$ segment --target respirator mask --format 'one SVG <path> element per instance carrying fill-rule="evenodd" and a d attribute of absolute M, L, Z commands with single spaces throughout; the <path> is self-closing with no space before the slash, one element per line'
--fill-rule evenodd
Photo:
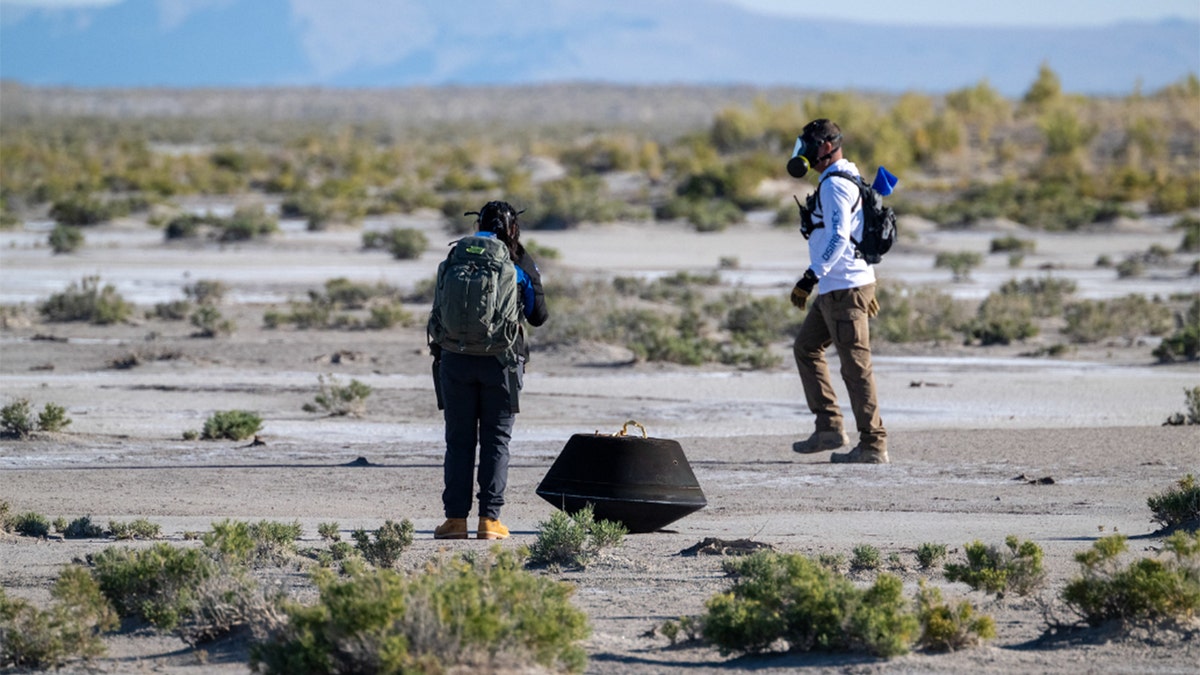
<path fill-rule="evenodd" d="M 797 137 L 792 155 L 787 164 L 787 170 L 790 175 L 796 178 L 803 178 L 812 166 L 829 157 L 840 147 L 839 142 L 842 138 L 840 134 L 826 138 L 816 138 L 807 127 L 803 133 Z M 830 153 L 821 156 L 817 156 L 820 146 L 826 141 L 832 142 L 834 146 Z"/>

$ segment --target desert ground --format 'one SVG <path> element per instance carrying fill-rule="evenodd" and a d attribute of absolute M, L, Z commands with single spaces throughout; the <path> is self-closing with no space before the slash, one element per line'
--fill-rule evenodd
<path fill-rule="evenodd" d="M 1063 612 L 1056 595 L 1080 569 L 1072 557 L 1108 532 L 1130 535 L 1132 555 L 1149 555 L 1159 544 L 1145 498 L 1200 470 L 1200 426 L 1163 426 L 1168 415 L 1185 410 L 1184 389 L 1200 385 L 1198 364 L 1157 365 L 1150 353 L 1154 341 L 1138 338 L 1073 348 L 1058 358 L 1026 356 L 1057 339 L 1046 333 L 1025 343 L 1001 347 L 876 344 L 875 368 L 892 463 L 884 466 L 831 465 L 827 455 L 795 455 L 789 445 L 812 429 L 786 341 L 779 341 L 782 366 L 758 371 L 636 362 L 618 346 L 580 345 L 535 351 L 525 381 L 503 518 L 514 534 L 502 547 L 529 545 L 553 510 L 534 491 L 571 434 L 614 433 L 631 418 L 657 437 L 679 440 L 708 499 L 707 507 L 658 532 L 634 535 L 584 570 L 545 571 L 577 586 L 573 601 L 590 616 L 589 673 L 890 672 L 1197 673 L 1200 630 L 1118 632 L 1101 628 L 1048 637 L 1045 610 Z M 16 511 L 99 521 L 149 518 L 173 543 L 222 519 L 300 521 L 306 545 L 320 545 L 317 524 L 336 521 L 344 532 L 407 517 L 418 532 L 400 565 L 413 567 L 440 551 L 486 550 L 488 542 L 432 540 L 441 518 L 441 422 L 433 397 L 422 324 L 380 332 L 264 329 L 261 314 L 336 277 L 408 287 L 431 276 L 450 239 L 433 213 L 366 222 L 365 227 L 423 228 L 432 244 L 419 260 L 397 261 L 381 251 L 361 251 L 359 230 L 308 231 L 291 222 L 270 243 L 164 245 L 161 232 L 134 220 L 89 228 L 83 250 L 57 257 L 45 246 L 46 223 L 0 233 L 0 303 L 30 307 L 85 275 L 96 274 L 141 308 L 182 297 L 181 286 L 197 279 L 221 280 L 230 290 L 220 310 L 238 325 L 231 337 L 191 338 L 188 323 L 143 319 L 116 326 L 42 323 L 32 310 L 0 331 L 0 376 L 4 398 L 63 405 L 73 423 L 63 432 L 0 442 L 0 497 Z M 755 540 L 785 552 L 847 555 L 861 543 L 898 556 L 907 593 L 925 578 L 952 599 L 967 598 L 996 619 L 998 637 L 983 646 L 948 654 L 916 653 L 890 660 L 844 654 L 724 655 L 704 646 L 672 645 L 649 631 L 669 619 L 702 613 L 705 600 L 729 586 L 718 556 L 680 554 L 707 537 Z M 936 250 L 987 250 L 988 240 L 1017 226 L 1007 224 L 943 233 L 916 221 L 901 224 L 910 237 L 878 267 L 880 279 L 940 287 L 958 297 L 978 300 L 1010 278 L 1052 273 L 1074 279 L 1085 299 L 1200 291 L 1197 280 L 1178 269 L 1127 281 L 1093 264 L 1099 254 L 1118 259 L 1156 242 L 1174 248 L 1179 238 L 1164 222 L 1146 218 L 1080 234 L 1020 233 L 1038 241 L 1022 270 L 1011 270 L 1003 256 L 989 256 L 968 282 L 954 283 L 931 263 Z M 736 256 L 737 266 L 720 270 L 723 283 L 756 292 L 785 294 L 806 264 L 804 243 L 796 231 L 754 220 L 719 233 L 697 234 L 681 226 L 625 224 L 525 234 L 561 256 L 543 265 L 545 275 L 661 275 L 679 270 L 713 271 L 722 257 Z M 995 599 L 917 567 L 914 551 L 922 543 L 946 543 L 954 561 L 974 539 L 999 546 L 1011 534 L 1044 548 L 1048 583 L 1035 597 Z M 94 672 L 248 673 L 244 641 L 192 649 L 176 638 L 130 630 L 107 639 L 108 656 L 67 670 Z M 0 538 L 0 584 L 12 595 L 48 604 L 50 585 L 61 565 L 113 544 L 113 540 Z M 334 417 L 304 412 L 322 374 L 361 381 L 373 388 L 364 417 Z M 252 410 L 264 419 L 260 442 L 181 440 L 215 410 Z M 117 369 L 110 364 L 134 351 L 143 357 L 137 368 Z M 370 466 L 346 466 L 361 456 Z"/>

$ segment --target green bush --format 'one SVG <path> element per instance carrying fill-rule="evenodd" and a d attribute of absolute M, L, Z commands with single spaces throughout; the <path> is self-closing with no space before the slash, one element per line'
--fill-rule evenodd
<path fill-rule="evenodd" d="M 998 291 L 1000 295 L 1011 296 L 1027 296 L 1032 303 L 1034 316 L 1044 318 L 1061 316 L 1070 296 L 1075 293 L 1077 287 L 1074 281 L 1046 276 L 1042 278 L 1028 278 L 1020 280 L 1013 279 L 1003 284 Z"/>
<path fill-rule="evenodd" d="M 1009 344 L 1015 340 L 1023 340 L 1037 335 L 1038 330 L 1033 321 L 1034 313 L 1034 303 L 1030 296 L 1016 295 L 993 292 L 981 304 L 974 319 L 968 326 L 968 331 L 971 338 L 978 340 L 982 345 Z"/>
<path fill-rule="evenodd" d="M 69 225 L 57 224 L 48 237 L 48 242 L 52 250 L 56 254 L 60 254 L 71 253 L 79 249 L 84 242 L 84 236 L 80 228 Z"/>
<path fill-rule="evenodd" d="M 69 226 L 82 226 L 93 225 L 108 221 L 115 217 L 128 214 L 128 208 L 122 208 L 122 204 L 114 202 L 105 202 L 90 195 L 77 193 L 63 198 L 52 204 L 49 214 L 58 224 Z"/>
<path fill-rule="evenodd" d="M 236 327 L 233 321 L 225 318 L 217 308 L 211 305 L 201 304 L 189 317 L 189 321 L 196 331 L 192 333 L 192 337 L 203 338 L 214 338 L 221 335 L 229 335 L 233 333 Z"/>
<path fill-rule="evenodd" d="M 589 633 L 585 614 L 570 605 L 571 586 L 526 572 L 515 554 L 495 549 L 491 555 L 432 560 L 417 572 L 406 575 L 392 569 L 352 570 L 349 578 L 341 579 L 328 570 L 318 570 L 312 575 L 320 596 L 314 605 L 286 604 L 287 621 L 264 640 L 252 646 L 251 667 L 264 673 L 327 672 L 441 672 L 453 670 L 491 670 L 501 663 L 516 670 L 523 665 L 580 672 L 586 664 L 586 654 L 580 643 Z"/>
<path fill-rule="evenodd" d="M 1200 528 L 1200 485 L 1190 473 L 1178 481 L 1174 488 L 1170 488 L 1148 498 L 1147 503 L 1153 514 L 1153 521 L 1160 524 L 1164 529 L 1183 527 L 1193 530 Z M 1196 423 L 1200 423 L 1200 418 L 1194 418 Z"/>
<path fill-rule="evenodd" d="M 104 536 L 104 528 L 98 524 L 94 523 L 89 516 L 83 516 L 72 521 L 64 528 L 61 530 L 64 538 L 70 539 L 91 538 L 99 538 Z"/>
<path fill-rule="evenodd" d="M 186 298 L 200 305 L 216 305 L 222 301 L 228 289 L 223 282 L 216 280 L 198 280 L 194 283 L 185 285 L 182 290 Z"/>
<path fill-rule="evenodd" d="M 947 563 L 944 569 L 946 579 L 953 582 L 963 581 L 972 588 L 1002 597 L 1010 591 L 1022 596 L 1027 595 L 1044 583 L 1043 550 L 1032 541 L 1019 542 L 1016 536 L 1009 535 L 1005 540 L 1007 551 L 985 545 L 978 540 L 964 546 L 967 564 Z"/>
<path fill-rule="evenodd" d="M 21 535 L 35 537 L 44 537 L 49 534 L 51 527 L 49 519 L 42 514 L 33 511 L 14 516 L 11 520 L 11 529 Z"/>
<path fill-rule="evenodd" d="M 346 385 L 342 385 L 338 379 L 331 374 L 327 377 L 323 375 L 318 375 L 319 387 L 319 392 L 312 403 L 304 404 L 303 409 L 307 412 L 316 412 L 321 409 L 331 416 L 348 416 L 361 417 L 366 411 L 366 399 L 373 392 L 371 388 L 354 378 Z"/>
<path fill-rule="evenodd" d="M 1187 215 L 1178 219 L 1173 225 L 1173 229 L 1182 230 L 1184 234 L 1178 250 L 1184 253 L 1200 253 L 1200 218 L 1191 215 Z"/>
<path fill-rule="evenodd" d="M 846 578 L 806 556 L 760 552 L 740 558 L 725 561 L 724 566 L 735 579 L 732 589 L 708 599 L 703 620 L 703 636 L 725 654 L 732 652 L 756 653 L 766 651 L 782 638 L 792 651 L 803 652 L 816 650 L 839 651 L 863 650 L 879 656 L 890 657 L 905 653 L 917 638 L 918 620 L 901 596 L 902 585 L 898 577 L 882 573 L 869 588 L 859 589 Z"/>
<path fill-rule="evenodd" d="M 1154 349 L 1152 353 L 1162 364 L 1182 360 L 1193 361 L 1200 358 L 1200 296 L 1192 300 L 1187 310 L 1176 317 L 1176 328 L 1174 333 L 1165 337 L 1160 345 Z"/>
<path fill-rule="evenodd" d="M 593 508 L 590 503 L 572 515 L 558 509 L 552 513 L 550 519 L 539 523 L 537 537 L 529 552 L 529 564 L 534 565 L 548 565 L 584 568 L 605 549 L 620 546 L 627 531 L 621 523 L 605 520 L 595 521 Z"/>
<path fill-rule="evenodd" d="M 132 312 L 132 308 L 116 291 L 114 286 L 107 284 L 101 287 L 98 276 L 87 276 L 79 282 L 72 282 L 65 291 L 53 295 L 39 306 L 39 310 L 47 321 L 60 322 L 84 321 L 95 324 L 104 325 L 122 322 L 128 318 Z"/>
<path fill-rule="evenodd" d="M 916 553 L 919 565 L 923 569 L 929 569 L 937 565 L 946 557 L 948 547 L 944 544 L 937 544 L 928 542 L 920 544 L 917 548 Z"/>
<path fill-rule="evenodd" d="M 20 397 L 0 409 L 0 422 L 5 436 L 20 438 L 27 438 L 36 427 L 32 415 L 29 400 Z"/>
<path fill-rule="evenodd" d="M 424 233 L 418 230 L 409 228 L 393 228 L 387 232 L 386 247 L 395 259 L 402 260 L 417 260 L 427 248 L 429 243 L 428 238 Z"/>
<path fill-rule="evenodd" d="M 861 544 L 853 547 L 850 565 L 852 570 L 875 570 L 879 569 L 882 563 L 881 554 L 878 548 L 868 544 Z"/>
<path fill-rule="evenodd" d="M 48 610 L 40 610 L 24 600 L 9 598 L 0 587 L 0 668 L 37 669 L 58 669 L 77 658 L 88 660 L 105 654 L 106 650 L 99 633 L 117 629 L 118 622 L 113 608 L 101 593 L 98 585 L 84 568 L 72 565 L 62 569 L 51 592 L 54 602 Z"/>
<path fill-rule="evenodd" d="M 990 253 L 1021 253 L 1025 254 L 1034 252 L 1036 247 L 1036 241 L 1028 239 L 1021 239 L 1012 235 L 1007 235 L 1009 236 L 993 238 L 990 244 Z"/>
<path fill-rule="evenodd" d="M 264 520 L 254 523 L 227 519 L 212 523 L 211 530 L 200 536 L 205 547 L 218 553 L 227 560 L 240 564 L 255 566 L 282 561 L 296 552 L 296 542 L 303 533 L 299 521 L 288 523 Z"/>
<path fill-rule="evenodd" d="M 278 224 L 275 218 L 267 215 L 261 206 L 255 207 L 244 207 L 237 209 L 229 219 L 219 223 L 220 232 L 218 239 L 222 242 L 248 241 L 256 238 L 265 237 L 278 231 Z"/>
<path fill-rule="evenodd" d="M 954 281 L 964 281 L 969 279 L 971 270 L 982 264 L 982 257 L 979 253 L 968 251 L 958 252 L 940 252 L 935 255 L 934 268 L 944 268 L 952 271 Z"/>
<path fill-rule="evenodd" d="M 119 540 L 138 539 L 157 539 L 161 533 L 161 526 L 144 518 L 139 518 L 129 522 L 110 520 L 108 526 L 109 533 L 114 538 Z"/>
<path fill-rule="evenodd" d="M 926 585 L 925 581 L 921 579 L 917 596 L 918 609 L 917 614 L 921 627 L 921 636 L 917 642 L 920 646 L 931 651 L 951 651 L 972 646 L 995 637 L 995 623 L 991 616 L 976 613 L 976 609 L 969 601 L 963 600 L 952 607 L 943 601 L 939 589 Z"/>
<path fill-rule="evenodd" d="M 141 619 L 162 630 L 173 630 L 194 607 L 196 600 L 196 590 L 204 580 L 218 573 L 217 565 L 203 550 L 195 548 L 178 548 L 166 543 L 158 543 L 149 548 L 137 549 L 122 547 L 109 547 L 91 556 L 92 573 L 104 594 L 123 617 L 134 617 Z"/>
<path fill-rule="evenodd" d="M 360 528 L 353 531 L 350 536 L 355 540 L 355 547 L 369 563 L 383 569 L 394 567 L 402 552 L 413 543 L 414 526 L 410 520 L 404 519 L 398 524 L 391 520 L 386 520 L 383 525 L 372 533 Z"/>
<path fill-rule="evenodd" d="M 52 402 L 47 402 L 38 416 L 38 420 L 37 425 L 39 430 L 49 432 L 57 432 L 61 431 L 71 424 L 71 419 L 67 417 L 65 408 Z"/>
<path fill-rule="evenodd" d="M 970 322 L 970 315 L 964 303 L 957 301 L 950 295 L 934 288 L 924 287 L 915 289 L 903 286 L 879 285 L 877 294 L 880 310 L 878 315 L 872 319 L 872 337 L 895 343 L 924 342 L 930 341 L 937 342 L 948 340 Z"/>
<path fill-rule="evenodd" d="M 1152 622 L 1164 619 L 1182 620 L 1193 617 L 1200 609 L 1200 534 L 1177 532 L 1164 540 L 1164 552 L 1171 554 L 1167 559 L 1143 558 L 1122 568 L 1117 557 L 1127 551 L 1126 536 L 1113 535 L 1096 540 L 1090 550 L 1077 553 L 1074 558 L 1081 566 L 1081 575 L 1068 583 L 1061 593 L 1062 600 L 1088 625 L 1097 626 L 1109 621 L 1138 622 Z"/>
<path fill-rule="evenodd" d="M 1121 337 L 1131 340 L 1141 335 L 1164 335 L 1173 328 L 1173 316 L 1169 307 L 1162 303 L 1138 294 L 1131 294 L 1123 297 L 1098 301 L 1086 300 L 1075 303 L 1066 308 L 1065 317 L 1067 323 L 1064 333 L 1073 341 L 1078 343 L 1095 342 L 1114 337 Z"/>
<path fill-rule="evenodd" d="M 201 434 L 201 438 L 207 440 L 241 440 L 252 437 L 262 429 L 262 419 L 257 414 L 241 410 L 215 411 L 205 422 Z"/>

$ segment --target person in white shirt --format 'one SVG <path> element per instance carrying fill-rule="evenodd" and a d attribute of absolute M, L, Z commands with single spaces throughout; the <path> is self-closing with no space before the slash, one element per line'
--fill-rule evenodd
<path fill-rule="evenodd" d="M 872 367 L 868 319 L 878 313 L 874 269 L 857 254 L 852 240 L 862 240 L 863 212 L 859 189 L 852 181 L 834 174 L 840 172 L 860 176 L 858 168 L 842 156 L 843 135 L 838 125 L 827 119 L 816 119 L 805 126 L 787 168 L 790 174 L 799 179 L 811 168 L 820 173 L 817 191 L 808 208 L 801 208 L 802 230 L 808 241 L 810 265 L 791 291 L 791 303 L 802 310 L 811 305 L 792 348 L 808 406 L 815 417 L 815 430 L 807 439 L 793 443 L 793 451 L 807 454 L 839 449 L 850 443 L 824 354 L 830 344 L 835 345 L 859 436 L 858 442 L 849 452 L 835 452 L 830 456 L 833 463 L 888 463 L 887 434 L 880 416 Z"/>

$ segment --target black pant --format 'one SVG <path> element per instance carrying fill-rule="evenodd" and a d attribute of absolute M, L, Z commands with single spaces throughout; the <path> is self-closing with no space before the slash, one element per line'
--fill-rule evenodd
<path fill-rule="evenodd" d="M 443 390 L 446 450 L 445 456 L 443 504 L 446 518 L 465 518 L 470 513 L 472 484 L 477 445 L 479 449 L 478 488 L 479 516 L 498 519 L 504 501 L 509 459 L 509 443 L 515 418 L 512 408 L 507 370 L 497 357 L 454 354 L 447 351 L 442 354 L 439 376 Z"/>

